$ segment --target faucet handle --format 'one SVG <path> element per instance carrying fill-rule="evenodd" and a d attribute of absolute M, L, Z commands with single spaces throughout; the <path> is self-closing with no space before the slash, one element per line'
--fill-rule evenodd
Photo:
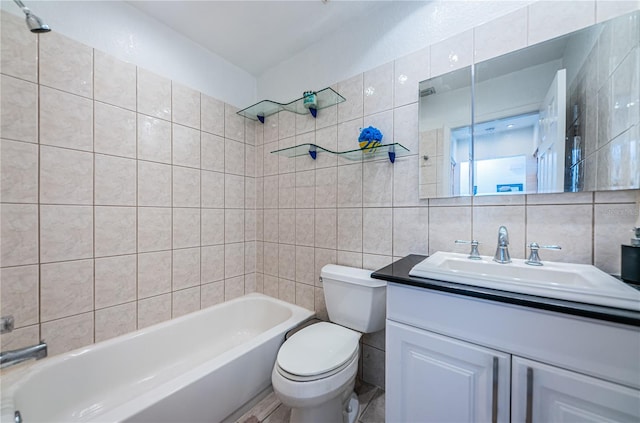
<path fill-rule="evenodd" d="M 539 257 L 538 250 L 540 249 L 557 250 L 561 250 L 561 247 L 557 245 L 545 245 L 541 246 L 535 242 L 531 242 L 529 245 L 530 250 L 530 254 L 529 258 L 525 262 L 526 264 L 536 266 L 542 266 L 543 264 Z"/>
<path fill-rule="evenodd" d="M 475 240 L 467 241 L 469 240 L 455 240 L 456 245 L 457 244 L 470 244 L 471 246 L 471 250 L 469 254 L 468 258 L 474 260 L 481 260 L 481 257 L 478 250 L 479 241 Z"/>

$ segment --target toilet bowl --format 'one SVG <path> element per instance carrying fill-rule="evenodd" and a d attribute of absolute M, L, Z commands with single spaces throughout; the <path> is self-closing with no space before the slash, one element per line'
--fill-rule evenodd
<path fill-rule="evenodd" d="M 362 333 L 374 332 L 384 328 L 386 297 L 386 282 L 370 278 L 370 271 L 342 266 L 326 265 L 321 271 L 329 319 L 335 323 L 321 322 L 308 326 L 292 335 L 280 348 L 272 374 L 273 389 L 280 401 L 291 408 L 290 422 L 319 423 L 334 422 L 353 423 L 358 415 L 359 402 L 353 390 L 358 367 L 359 341 Z"/>

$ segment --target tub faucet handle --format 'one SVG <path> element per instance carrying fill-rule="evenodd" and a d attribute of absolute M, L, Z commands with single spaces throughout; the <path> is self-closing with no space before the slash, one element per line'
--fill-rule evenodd
<path fill-rule="evenodd" d="M 543 264 L 539 256 L 538 251 L 540 249 L 556 250 L 560 250 L 562 248 L 557 245 L 546 245 L 540 246 L 537 242 L 533 242 L 529 244 L 530 254 L 529 258 L 525 262 L 526 264 L 534 266 L 542 266 Z"/>
<path fill-rule="evenodd" d="M 471 250 L 468 256 L 469 259 L 476 260 L 481 260 L 481 257 L 479 253 L 478 246 L 480 244 L 479 241 L 475 240 L 467 241 L 469 240 L 455 240 L 456 245 L 457 244 L 470 244 L 471 246 Z"/>

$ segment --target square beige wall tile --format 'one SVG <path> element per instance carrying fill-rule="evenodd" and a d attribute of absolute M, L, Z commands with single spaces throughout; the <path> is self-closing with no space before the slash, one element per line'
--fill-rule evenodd
<path fill-rule="evenodd" d="M 136 248 L 137 244 L 136 233 L 137 223 L 136 208 L 132 207 L 109 207 L 97 206 L 95 209 L 95 256 L 99 257 L 119 255 L 136 253 Z"/>
<path fill-rule="evenodd" d="M 137 159 L 165 163 L 171 163 L 172 159 L 172 140 L 171 123 L 167 121 L 149 116 L 137 114 Z"/>
<path fill-rule="evenodd" d="M 368 71 L 363 74 L 364 97 L 363 98 L 363 111 L 365 116 L 391 109 L 393 105 L 394 78 L 393 61 L 385 64 Z"/>
<path fill-rule="evenodd" d="M 337 92 L 341 94 L 347 101 L 338 104 L 338 123 L 349 121 L 363 116 L 364 112 L 364 85 L 363 74 L 359 74 L 339 83 Z"/>
<path fill-rule="evenodd" d="M 3 349 L 10 350 L 21 348 L 23 348 L 37 344 L 41 338 L 40 337 L 40 325 L 33 325 L 22 328 L 18 328 L 11 332 L 0 335 L 0 342 L 2 343 Z"/>
<path fill-rule="evenodd" d="M 363 252 L 373 254 L 388 255 L 392 255 L 393 219 L 393 210 L 390 208 L 365 208 L 363 211 Z"/>
<path fill-rule="evenodd" d="M 131 158 L 136 158 L 136 114 L 135 112 L 96 101 L 94 104 L 94 143 L 96 152 Z"/>
<path fill-rule="evenodd" d="M 202 245 L 215 245 L 224 244 L 225 240 L 225 209 L 201 209 L 201 235 L 202 239 L 201 241 Z"/>
<path fill-rule="evenodd" d="M 621 270 L 621 244 L 630 245 L 630 239 L 634 233 L 628 228 L 633 228 L 638 216 L 638 208 L 634 203 L 628 204 L 596 204 L 594 208 L 594 265 L 605 272 L 615 274 L 619 274 Z"/>
<path fill-rule="evenodd" d="M 66 37 L 54 31 L 39 37 L 39 80 L 40 84 L 89 98 L 93 98 L 93 48 Z"/>
<path fill-rule="evenodd" d="M 200 247 L 190 248 L 173 250 L 172 279 L 172 290 L 174 291 L 200 285 L 200 270 L 201 264 Z"/>
<path fill-rule="evenodd" d="M 172 245 L 172 208 L 144 207 L 137 207 L 138 219 L 137 234 L 138 252 L 144 252 L 166 250 L 171 249 Z"/>
<path fill-rule="evenodd" d="M 41 304 L 40 317 L 43 322 L 88 312 L 93 310 L 94 287 L 94 260 L 87 260 L 53 263 L 41 265 L 41 282 L 40 286 Z"/>
<path fill-rule="evenodd" d="M 200 130 L 201 124 L 201 117 L 200 113 L 201 107 L 201 103 L 200 92 L 199 92 L 174 81 L 172 84 L 172 121 L 176 123 Z"/>
<path fill-rule="evenodd" d="M 147 206 L 170 207 L 172 204 L 171 200 L 172 182 L 172 170 L 170 165 L 142 161 L 138 161 L 138 206 Z"/>
<path fill-rule="evenodd" d="M 295 209 L 295 244 L 298 245 L 313 247 L 315 243 L 315 214 L 314 209 Z M 291 221 L 286 224 L 291 225 Z"/>
<path fill-rule="evenodd" d="M 568 1 L 539 1 L 528 6 L 529 25 L 528 26 L 528 44 L 531 45 L 586 27 L 595 23 L 596 9 L 596 1 L 582 1 L 578 2 Z"/>
<path fill-rule="evenodd" d="M 199 208 L 173 208 L 173 248 L 184 248 L 200 246 L 200 233 L 201 211 Z"/>
<path fill-rule="evenodd" d="M 593 230 L 592 226 L 593 212 L 593 205 L 542 205 L 538 206 L 532 205 L 527 207 L 526 211 L 527 215 L 526 238 L 527 243 L 536 242 L 541 245 L 559 245 L 563 249 L 559 251 L 545 251 L 540 253 L 542 261 L 546 260 L 589 264 L 592 263 Z"/>
<path fill-rule="evenodd" d="M 402 57 L 395 60 L 394 65 L 394 107 L 398 107 L 418 101 L 419 87 L 420 82 L 430 77 L 430 50 L 428 46 L 416 52 Z"/>
<path fill-rule="evenodd" d="M 429 209 L 425 207 L 417 208 L 393 208 L 393 256 L 404 256 L 410 254 L 421 254 L 428 255 L 429 215 Z"/>
<path fill-rule="evenodd" d="M 40 86 L 40 143 L 54 146 L 70 148 L 87 151 L 93 151 L 93 100 L 42 86 Z"/>
<path fill-rule="evenodd" d="M 225 235 L 224 237 L 225 243 L 243 242 L 245 239 L 245 234 L 244 221 L 245 215 L 244 210 L 240 209 L 225 209 L 224 226 L 224 231 Z"/>
<path fill-rule="evenodd" d="M 230 278 L 242 275 L 244 274 L 244 243 L 236 243 L 232 244 L 225 244 L 225 278 Z"/>
<path fill-rule="evenodd" d="M 87 206 L 42 205 L 40 209 L 40 261 L 44 263 L 57 261 L 74 260 L 93 257 L 93 245 L 94 241 L 93 232 L 94 228 L 93 207 Z"/>
<path fill-rule="evenodd" d="M 200 294 L 200 286 L 173 292 L 172 295 L 172 318 L 180 317 L 180 316 L 199 310 L 201 301 Z"/>
<path fill-rule="evenodd" d="M 221 282 L 216 282 L 207 284 L 201 286 L 201 307 L 202 309 L 224 302 L 224 281 L 219 281 Z"/>
<path fill-rule="evenodd" d="M 2 267 L 13 266 L 38 263 L 38 205 L 1 204 L 0 209 L 0 262 Z"/>
<path fill-rule="evenodd" d="M 0 75 L 0 88 L 2 92 L 2 96 L 0 99 L 0 135 L 2 138 L 22 141 L 34 143 L 38 143 L 38 85 L 19 79 L 4 75 Z"/>
<path fill-rule="evenodd" d="M 291 280 L 295 280 L 295 246 L 291 245 L 283 244 L 278 244 L 278 274 L 280 278 Z"/>
<path fill-rule="evenodd" d="M 201 280 L 202 284 L 223 280 L 224 278 L 224 267 L 225 263 L 224 256 L 224 245 L 218 245 L 214 246 L 201 247 Z"/>
<path fill-rule="evenodd" d="M 203 94 L 201 94 L 201 129 L 206 132 L 220 136 L 224 136 L 224 125 L 225 121 L 224 112 L 225 107 L 224 102 Z"/>
<path fill-rule="evenodd" d="M 522 8 L 506 15 L 474 28 L 474 60 L 476 63 L 514 51 L 523 48 L 527 46 L 527 26 L 528 12 L 527 8 Z"/>
<path fill-rule="evenodd" d="M 243 142 L 235 141 L 231 139 L 225 139 L 224 158 L 225 172 L 237 175 L 245 175 L 245 146 Z"/>
<path fill-rule="evenodd" d="M 210 134 L 205 132 L 201 132 L 201 168 L 203 169 L 219 172 L 225 172 L 225 139 L 218 135 Z"/>
<path fill-rule="evenodd" d="M 37 60 L 38 54 L 38 35 L 33 33 L 25 32 L 24 20 L 3 10 L 0 13 L 0 56 L 2 63 L 2 73 L 8 75 L 27 80 L 31 82 L 37 82 L 38 78 Z"/>
<path fill-rule="evenodd" d="M 7 140 L 0 140 L 0 202 L 23 203 L 36 203 L 38 200 L 38 171 L 39 167 L 38 150 L 38 146 L 30 143 L 18 142 Z"/>
<path fill-rule="evenodd" d="M 211 172 L 203 170 L 201 172 L 201 206 L 208 208 L 221 208 L 225 207 L 225 174 L 218 172 Z M 237 192 L 235 198 L 237 202 Z M 234 181 L 237 183 L 237 179 Z"/>
<path fill-rule="evenodd" d="M 95 311 L 95 342 L 100 342 L 109 339 L 135 331 L 137 327 L 137 305 L 134 301 L 130 303 L 124 304 Z"/>
<path fill-rule="evenodd" d="M 136 160 L 104 155 L 98 154 L 94 154 L 95 170 L 95 193 L 94 201 L 96 205 L 127 206 L 136 206 L 137 201 L 136 198 L 137 187 L 136 180 L 137 175 Z"/>
<path fill-rule="evenodd" d="M 359 208 L 344 208 L 337 211 L 337 249 L 341 250 L 357 252 L 362 252 L 363 244 L 363 231 L 364 227 L 363 222 L 363 209 Z"/>
<path fill-rule="evenodd" d="M 137 112 L 158 118 L 170 121 L 172 116 L 171 101 L 171 81 L 168 79 L 141 68 L 137 68 Z"/>
<path fill-rule="evenodd" d="M 133 254 L 129 255 L 95 259 L 95 308 L 97 309 L 109 307 L 137 300 L 137 256 Z"/>
<path fill-rule="evenodd" d="M 138 301 L 138 308 L 137 312 L 138 324 L 138 329 L 140 329 L 171 319 L 172 313 L 172 298 L 171 293 L 170 293 L 148 298 Z"/>
<path fill-rule="evenodd" d="M 282 244 L 295 244 L 296 239 L 295 210 L 293 209 L 279 209 L 278 212 L 278 242 Z"/>
<path fill-rule="evenodd" d="M 244 177 L 236 175 L 225 174 L 225 182 L 224 180 L 225 188 L 224 192 L 225 204 L 225 208 L 244 208 L 244 203 L 245 197 L 244 192 Z"/>
<path fill-rule="evenodd" d="M 172 196 L 173 202 L 173 207 L 201 207 L 201 188 L 200 183 L 201 171 L 198 169 L 188 168 L 177 166 L 172 166 L 173 174 L 172 180 L 173 186 Z"/>
<path fill-rule="evenodd" d="M 431 77 L 438 76 L 470 65 L 473 61 L 473 30 L 468 30 L 447 39 L 436 43 L 430 46 Z"/>
<path fill-rule="evenodd" d="M 118 59 L 112 56 L 98 50 L 94 50 L 94 96 L 95 100 L 134 111 L 136 110 L 136 66 Z"/>
<path fill-rule="evenodd" d="M 145 298 L 151 297 L 170 292 L 172 288 L 172 251 L 159 251 L 161 252 L 144 253 L 138 254 L 137 275 L 137 296 L 139 300 Z"/>
<path fill-rule="evenodd" d="M 224 282 L 225 286 L 225 301 L 227 301 L 244 295 L 244 276 L 240 276 L 232 278 L 226 279 Z"/>
<path fill-rule="evenodd" d="M 177 165 L 196 168 L 200 168 L 200 131 L 195 129 L 173 123 L 172 126 L 172 155 L 173 159 L 172 164 Z"/>
<path fill-rule="evenodd" d="M 40 310 L 39 305 L 40 292 L 39 287 L 39 271 L 37 265 L 0 268 L 0 306 L 2 309 L 2 315 L 13 315 L 16 329 L 39 323 Z"/>
<path fill-rule="evenodd" d="M 47 341 L 48 349 L 48 355 L 52 356 L 76 349 L 94 343 L 94 311 L 85 313 L 41 324 L 41 338 Z"/>
<path fill-rule="evenodd" d="M 429 207 L 429 255 L 439 251 L 453 251 L 462 253 L 466 253 L 466 247 L 462 248 L 454 244 L 456 239 L 465 240 L 470 240 L 472 236 L 471 217 L 471 207 Z"/>
<path fill-rule="evenodd" d="M 90 153 L 55 147 L 41 146 L 40 151 L 40 202 L 51 204 L 64 204 L 87 205 L 93 204 L 94 198 L 93 187 L 94 163 L 94 155 Z"/>
<path fill-rule="evenodd" d="M 240 110 L 235 107 L 225 103 L 225 127 L 224 137 L 230 139 L 242 142 L 246 141 L 245 140 L 245 127 L 244 122 L 245 118 L 236 113 Z"/>

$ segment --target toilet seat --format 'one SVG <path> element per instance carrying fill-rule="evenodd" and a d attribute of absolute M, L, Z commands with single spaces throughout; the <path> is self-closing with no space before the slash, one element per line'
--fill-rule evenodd
<path fill-rule="evenodd" d="M 307 327 L 294 334 L 282 345 L 278 353 L 276 362 L 278 371 L 285 378 L 296 381 L 312 381 L 328 377 L 339 372 L 348 366 L 353 360 L 357 360 L 358 356 L 360 333 L 331 323 L 322 322 Z"/>

